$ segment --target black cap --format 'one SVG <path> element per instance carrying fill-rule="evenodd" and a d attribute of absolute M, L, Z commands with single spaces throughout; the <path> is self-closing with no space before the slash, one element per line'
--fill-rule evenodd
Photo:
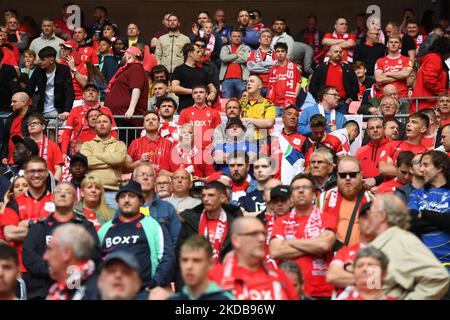
<path fill-rule="evenodd" d="M 71 165 L 77 162 L 81 162 L 82 163 L 87 167 L 88 167 L 88 162 L 87 157 L 80 153 L 77 153 L 71 157 L 70 164 Z"/>
<path fill-rule="evenodd" d="M 116 202 L 118 199 L 119 195 L 123 192 L 127 191 L 132 192 L 136 194 L 142 199 L 144 199 L 144 196 L 143 196 L 141 187 L 139 183 L 133 180 L 131 180 L 127 182 L 120 187 L 116 195 Z"/>
<path fill-rule="evenodd" d="M 364 204 L 361 207 L 360 212 L 359 210 L 359 215 L 360 217 L 366 214 L 370 208 L 372 204 L 372 202 L 368 202 Z"/>
<path fill-rule="evenodd" d="M 83 91 L 85 91 L 89 88 L 94 88 L 98 93 L 99 91 L 99 90 L 97 86 L 96 87 L 95 83 L 88 83 L 84 86 Z"/>
<path fill-rule="evenodd" d="M 292 193 L 290 187 L 287 185 L 280 185 L 271 189 L 270 196 L 271 201 L 276 198 L 290 199 L 291 193 Z"/>
<path fill-rule="evenodd" d="M 227 122 L 226 125 L 226 129 L 231 126 L 231 125 L 236 124 L 242 127 L 242 128 L 245 132 L 246 128 L 245 126 L 239 117 L 232 117 L 234 118 L 230 118 Z"/>
<path fill-rule="evenodd" d="M 30 152 L 31 150 L 32 155 L 38 155 L 39 153 L 39 148 L 36 142 L 32 139 L 28 137 L 24 138 L 21 137 L 17 135 L 16 135 L 12 137 L 12 143 L 13 141 L 14 145 L 17 145 L 17 143 L 21 143 L 25 145 Z"/>
<path fill-rule="evenodd" d="M 205 184 L 202 180 L 195 180 L 193 183 L 193 185 L 191 189 L 192 190 L 196 191 L 198 190 L 202 190 L 204 188 Z"/>
<path fill-rule="evenodd" d="M 113 261 L 119 261 L 125 264 L 129 267 L 139 272 L 140 268 L 135 256 L 124 251 L 117 251 L 108 255 L 104 261 L 104 267 L 106 268 Z"/>

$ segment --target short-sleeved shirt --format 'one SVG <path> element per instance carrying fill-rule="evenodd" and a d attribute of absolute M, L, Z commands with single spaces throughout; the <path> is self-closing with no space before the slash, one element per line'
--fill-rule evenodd
<path fill-rule="evenodd" d="M 403 186 L 403 184 L 401 184 L 396 178 L 388 181 L 384 182 L 377 188 L 375 192 L 376 194 L 387 193 L 392 193 L 398 188 Z"/>
<path fill-rule="evenodd" d="M 134 115 L 143 115 L 147 110 L 149 85 L 147 76 L 143 68 L 142 64 L 134 63 L 129 67 L 120 75 L 117 78 L 116 82 L 107 95 L 105 101 L 105 105 L 109 107 L 114 115 L 124 115 L 128 109 L 131 99 L 131 93 L 134 88 L 140 89 L 141 91 L 135 111 Z"/>
<path fill-rule="evenodd" d="M 397 72 L 402 70 L 408 67 L 413 67 L 412 61 L 407 57 L 401 55 L 396 58 L 391 58 L 387 56 L 383 58 L 378 59 L 375 65 L 375 72 L 380 70 L 384 73 L 391 72 Z M 393 85 L 397 88 L 399 97 L 404 98 L 408 97 L 408 87 L 406 83 L 406 79 L 398 80 L 391 83 Z M 384 85 L 381 85 L 381 89 L 377 91 L 378 95 L 382 95 Z"/>
<path fill-rule="evenodd" d="M 259 119 L 276 119 L 276 110 L 274 104 L 270 101 L 264 98 L 259 100 L 252 100 L 242 99 L 240 100 L 242 112 L 241 118 L 245 117 Z M 264 136 L 260 130 L 256 128 L 255 133 L 255 139 L 258 139 Z M 267 135 L 271 133 L 268 131 Z"/>
<path fill-rule="evenodd" d="M 151 140 L 149 137 L 146 136 L 133 140 L 128 148 L 128 155 L 135 161 L 139 160 L 143 153 L 150 153 L 150 161 L 155 171 L 158 172 L 162 169 L 170 170 L 170 166 L 169 162 L 173 146 L 172 142 L 165 138 L 159 137 L 155 140 Z"/>
<path fill-rule="evenodd" d="M 36 142 L 38 146 L 39 150 L 39 155 L 43 157 L 46 160 L 47 164 L 47 168 L 54 174 L 55 174 L 55 170 L 54 166 L 59 165 L 63 166 L 64 162 L 62 158 L 62 154 L 60 149 L 58 145 L 54 142 L 46 137 L 45 138 L 48 142 L 48 148 L 46 158 L 45 155 L 45 151 L 42 149 L 44 148 L 43 144 L 44 140 L 37 142 Z"/>
<path fill-rule="evenodd" d="M 405 140 L 403 141 L 392 141 L 386 144 L 383 150 L 380 155 L 380 161 L 384 161 L 385 162 L 387 161 L 387 157 L 389 157 L 396 163 L 398 155 L 401 151 L 410 151 L 414 153 L 414 154 L 418 154 L 423 153 L 428 151 L 428 149 L 424 146 L 420 144 L 418 145 L 414 145 Z"/>
<path fill-rule="evenodd" d="M 305 255 L 295 259 L 295 261 L 301 269 L 304 280 L 304 293 L 308 296 L 331 296 L 332 288 L 326 281 L 326 271 L 332 259 L 332 252 L 323 256 L 321 270 L 325 273 L 318 277 L 313 278 L 313 264 L 318 262 L 318 257 L 313 257 L 309 255 Z M 290 239 L 306 239 L 305 230 L 310 218 L 310 214 L 306 215 L 295 215 L 295 219 L 291 219 L 291 215 L 289 214 L 276 218 L 273 228 L 272 239 L 277 238 L 285 240 Z M 322 221 L 319 227 L 321 232 L 326 229 L 336 232 L 337 220 L 335 217 L 330 214 L 322 214 Z"/>
<path fill-rule="evenodd" d="M 94 47 L 87 46 L 86 47 L 82 47 L 78 49 L 79 54 L 80 52 L 81 57 L 81 61 L 82 61 L 85 63 L 90 63 L 94 65 L 98 65 L 99 63 L 97 52 L 92 48 Z"/>
<path fill-rule="evenodd" d="M 209 83 L 214 83 L 204 68 L 193 67 L 183 64 L 174 69 L 171 79 L 171 81 L 178 80 L 182 87 L 192 89 L 194 85 L 202 85 L 207 87 Z M 190 106 L 194 105 L 194 101 L 191 94 L 177 94 L 179 98 L 179 102 L 178 113 L 181 113 L 182 110 Z"/>
<path fill-rule="evenodd" d="M 190 123 L 194 126 L 194 130 L 196 141 L 203 141 L 203 147 L 205 147 L 212 142 L 215 128 L 222 123 L 220 115 L 218 111 L 208 106 L 202 108 L 198 108 L 198 107 L 194 105 L 187 108 L 182 111 L 178 120 L 178 123 L 180 126 L 186 123 Z"/>

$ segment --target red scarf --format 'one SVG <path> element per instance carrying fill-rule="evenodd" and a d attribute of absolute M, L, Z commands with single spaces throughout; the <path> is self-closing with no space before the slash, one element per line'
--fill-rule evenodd
<path fill-rule="evenodd" d="M 294 78 L 296 65 L 292 61 L 286 60 L 287 62 L 285 75 L 284 80 L 279 79 L 279 75 L 274 72 L 270 72 L 269 84 L 274 84 L 277 82 L 284 81 L 286 82 L 285 89 L 285 107 L 292 104 L 296 105 L 296 83 L 294 83 Z M 267 99 L 271 101 L 275 98 L 274 86 L 270 86 L 270 89 L 267 95 Z M 278 66 L 278 61 L 275 65 Z"/>
<path fill-rule="evenodd" d="M 218 222 L 211 245 L 213 249 L 213 255 L 214 263 L 220 263 L 220 252 L 225 239 L 228 232 L 228 227 L 227 216 L 224 210 L 222 210 L 219 217 Z M 210 233 L 208 229 L 207 222 L 208 219 L 205 211 L 204 210 L 200 217 L 199 230 L 198 228 L 199 235 L 204 237 L 209 241 L 211 241 L 209 237 Z"/>
<path fill-rule="evenodd" d="M 271 256 L 269 253 L 269 248 L 271 237 L 272 239 L 273 228 L 275 221 L 275 216 L 273 215 L 268 215 L 266 212 L 266 229 L 267 233 L 266 238 L 266 243 L 265 248 L 266 252 L 265 263 L 269 265 L 275 269 L 277 269 L 277 265 L 275 261 Z"/>
<path fill-rule="evenodd" d="M 186 170 L 192 174 L 193 174 L 194 170 L 194 162 L 193 160 L 199 151 L 197 147 L 194 144 L 194 146 L 191 150 L 187 151 L 185 151 L 179 143 L 178 143 L 176 147 L 178 155 L 181 159 L 181 163 Z"/>
<path fill-rule="evenodd" d="M 117 81 L 117 78 L 123 73 L 130 67 L 135 64 L 138 64 L 143 65 L 143 63 L 139 61 L 135 60 L 135 61 L 128 63 L 124 66 L 120 67 L 111 79 L 106 90 L 105 89 L 105 93 L 109 93 Z"/>
<path fill-rule="evenodd" d="M 39 152 L 39 157 L 40 157 L 46 160 L 48 159 L 48 139 L 44 134 L 42 140 L 42 141 L 40 145 Z"/>
<path fill-rule="evenodd" d="M 82 283 L 86 281 L 95 271 L 95 263 L 91 260 L 89 260 L 70 267 L 70 271 L 71 271 L 70 275 L 67 279 L 54 283 L 49 290 L 46 300 L 68 300 L 70 299 L 69 295 L 71 290 L 78 289 Z"/>
<path fill-rule="evenodd" d="M 235 297 L 240 300 L 251 300 L 250 291 L 253 288 L 249 288 L 244 278 L 238 274 L 238 262 L 234 252 L 230 252 L 224 262 L 222 280 L 219 286 L 226 291 L 232 291 Z M 262 266 L 272 281 L 271 296 L 276 300 L 284 300 L 288 298 L 284 289 L 284 286 L 279 277 L 277 270 L 270 264 L 262 263 Z M 263 281 L 264 279 L 259 279 Z"/>

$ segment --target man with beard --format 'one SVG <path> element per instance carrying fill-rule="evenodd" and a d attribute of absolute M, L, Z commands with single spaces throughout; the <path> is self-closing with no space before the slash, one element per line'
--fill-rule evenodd
<path fill-rule="evenodd" d="M 172 142 L 173 144 L 177 144 L 179 140 L 179 127 L 178 122 L 174 120 L 174 116 L 177 110 L 177 102 L 173 98 L 166 96 L 168 97 L 162 97 L 157 103 L 156 109 L 159 115 L 160 119 L 160 126 L 159 130 L 161 137 L 165 138 Z"/>
<path fill-rule="evenodd" d="M 308 299 L 317 300 L 330 299 L 332 288 L 326 281 L 326 271 L 332 258 L 332 251 L 336 238 L 337 217 L 330 212 L 326 212 L 322 213 L 314 204 L 315 197 L 315 188 L 312 180 L 308 176 L 300 174 L 295 177 L 291 184 L 293 208 L 290 213 L 281 217 L 275 221 L 272 237 L 270 244 L 270 253 L 273 258 L 278 260 L 287 259 L 294 259 L 301 269 L 304 280 L 304 294 Z"/>
<path fill-rule="evenodd" d="M 239 199 L 238 204 L 241 208 L 245 216 L 255 216 L 262 212 L 262 211 L 266 210 L 266 204 L 263 198 L 263 194 L 267 186 L 268 181 L 270 181 L 273 177 L 274 170 L 273 169 L 273 165 L 274 159 L 268 157 L 264 155 L 262 155 L 254 162 L 253 167 L 254 176 L 257 183 L 256 185 L 256 189 L 252 192 L 247 193 L 247 194 Z"/>
<path fill-rule="evenodd" d="M 111 208 L 117 209 L 117 204 L 114 200 L 116 194 L 121 180 L 122 171 L 122 167 L 126 159 L 126 146 L 122 141 L 118 141 L 111 136 L 112 118 L 106 114 L 100 114 L 96 120 L 95 130 L 97 135 L 93 140 L 83 143 L 80 153 L 86 156 L 88 160 L 89 169 L 89 173 L 100 179 L 105 189 L 105 196 L 107 205 Z"/>
<path fill-rule="evenodd" d="M 156 179 L 155 188 L 155 192 L 158 198 L 162 200 L 167 198 L 171 196 L 172 192 L 172 190 L 171 183 L 172 185 L 171 177 L 164 175 L 159 175 Z"/>
<path fill-rule="evenodd" d="M 232 181 L 232 197 L 230 200 L 232 204 L 237 204 L 240 198 L 256 190 L 257 186 L 256 181 L 252 179 L 249 173 L 250 165 L 250 161 L 248 154 L 240 150 L 236 151 L 227 158 L 227 162 L 229 167 L 230 174 Z"/>
<path fill-rule="evenodd" d="M 191 41 L 187 36 L 182 34 L 179 29 L 180 23 L 178 18 L 175 14 L 170 14 L 168 18 L 168 33 L 165 34 L 159 37 L 155 50 L 155 54 L 158 59 L 159 63 L 165 66 L 169 72 L 169 73 L 173 73 L 176 67 L 183 64 L 183 55 L 182 48 Z"/>
<path fill-rule="evenodd" d="M 143 59 L 143 55 L 139 48 L 131 45 L 124 53 L 121 63 L 122 67 L 119 68 L 116 73 L 108 83 L 108 87 L 105 91 L 107 94 L 105 101 L 105 105 L 109 107 L 114 115 L 124 115 L 126 119 L 118 119 L 117 122 L 120 127 L 132 127 L 136 125 L 129 120 L 134 115 L 143 115 L 147 109 L 148 95 L 149 89 L 147 76 L 142 64 Z M 122 131 L 119 135 L 121 141 L 126 141 L 126 132 Z M 128 138 L 132 141 L 135 137 L 135 131 L 131 131 Z"/>
<path fill-rule="evenodd" d="M 359 222 L 358 213 L 362 205 L 370 201 L 373 197 L 372 193 L 363 189 L 363 183 L 360 163 L 358 159 L 352 156 L 348 156 L 341 159 L 338 164 L 337 171 L 337 187 L 332 189 L 320 195 L 319 204 L 322 209 L 324 215 L 333 215 L 337 220 L 336 236 L 337 242 L 334 250 L 337 251 L 343 245 L 354 245 L 359 243 Z"/>
<path fill-rule="evenodd" d="M 166 228 L 160 225 L 155 219 L 150 216 L 145 216 L 140 213 L 140 208 L 144 202 L 144 197 L 139 183 L 135 181 L 131 181 L 120 188 L 116 198 L 119 206 L 119 213 L 120 215 L 102 226 L 98 233 L 99 235 L 102 252 L 104 259 L 107 255 L 122 251 L 126 251 L 134 256 L 138 263 L 139 267 L 139 273 L 142 283 L 139 294 L 139 298 L 147 299 L 148 293 L 146 289 L 150 289 L 157 286 L 167 287 L 172 279 L 175 260 L 172 244 Z"/>

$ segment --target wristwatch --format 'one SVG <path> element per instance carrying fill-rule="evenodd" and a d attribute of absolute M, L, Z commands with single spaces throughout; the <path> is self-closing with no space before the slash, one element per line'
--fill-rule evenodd
<path fill-rule="evenodd" d="M 71 70 L 74 75 L 76 75 L 78 72 L 79 71 L 75 68 Z"/>

